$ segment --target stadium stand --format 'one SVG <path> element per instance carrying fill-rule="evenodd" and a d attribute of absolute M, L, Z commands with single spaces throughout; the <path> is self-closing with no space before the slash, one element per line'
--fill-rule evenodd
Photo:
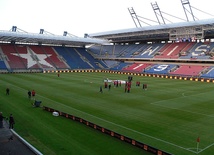
<path fill-rule="evenodd" d="M 192 64 L 186 65 L 175 64 L 173 65 L 166 63 L 164 65 L 157 62 L 156 64 L 146 63 L 125 62 L 119 60 L 125 58 L 129 59 L 138 58 L 149 61 L 152 57 L 152 60 L 158 59 L 160 58 L 165 60 L 173 58 L 173 60 L 187 60 L 191 61 L 197 59 L 206 60 L 210 60 L 212 57 L 211 53 L 214 47 L 214 42 L 207 43 L 197 42 L 199 43 L 191 42 L 183 42 L 181 43 L 172 43 L 160 44 L 160 43 L 152 45 L 148 44 L 143 44 L 134 46 L 132 45 L 125 45 L 126 48 L 123 49 L 121 45 L 114 47 L 115 51 L 110 51 L 111 55 L 107 59 L 104 55 L 98 56 L 94 56 L 98 50 L 94 52 L 93 48 L 88 49 L 80 47 L 67 47 L 53 46 L 55 47 L 47 46 L 25 45 L 5 44 L 1 44 L 1 60 L 0 62 L 1 70 L 26 70 L 30 69 L 53 70 L 80 69 L 106 69 L 135 72 L 141 73 L 162 74 L 180 75 L 189 76 L 201 76 L 205 78 L 207 77 L 211 78 L 213 74 L 205 75 L 200 74 L 209 68 L 204 69 L 203 64 L 199 67 Z M 153 54 L 160 50 L 164 51 L 160 55 Z M 181 51 L 185 51 L 185 56 L 181 54 Z M 111 58 L 116 58 L 116 57 L 120 59 L 116 61 Z M 102 49 L 107 49 L 105 44 Z M 125 51 L 129 48 L 128 52 Z M 100 50 L 98 53 L 102 53 Z M 102 59 L 98 58 L 102 57 Z"/>
<path fill-rule="evenodd" d="M 46 55 L 51 55 L 48 57 L 50 61 L 56 68 L 57 69 L 69 69 L 69 66 L 65 64 L 65 63 L 60 55 L 55 51 L 54 51 L 52 47 L 48 46 L 42 46 L 42 48 L 44 52 Z"/>
<path fill-rule="evenodd" d="M 151 65 L 151 64 L 144 63 L 146 64 L 142 63 L 134 63 L 130 65 L 123 68 L 122 71 L 136 72 L 139 73 L 145 72 L 145 70 L 147 67 Z"/>
<path fill-rule="evenodd" d="M 85 38 L 63 36 L 26 33 L 0 31 L 0 73 L 11 72 L 24 72 L 22 71 L 38 72 L 49 71 L 86 70 L 86 69 L 138 73 L 153 75 L 164 75 L 201 78 L 210 79 L 214 79 L 214 41 L 214 19 L 210 19 L 206 20 L 202 20 L 151 26 L 121 30 L 104 32 L 92 34 L 88 34 Z"/>
<path fill-rule="evenodd" d="M 169 64 L 153 64 L 155 65 L 151 65 L 147 70 L 146 68 L 145 73 L 158 74 L 167 74 L 173 70 L 177 67 L 177 65 Z"/>
<path fill-rule="evenodd" d="M 199 76 L 202 71 L 207 69 L 207 67 L 203 66 L 196 66 L 190 65 L 192 66 L 188 65 L 182 65 L 178 67 L 177 68 L 177 69 L 169 74 L 173 74 L 176 75 L 191 76 Z"/>
<path fill-rule="evenodd" d="M 125 67 L 131 64 L 132 63 L 128 63 L 117 61 L 113 61 L 114 63 L 114 65 L 108 67 L 110 67 L 110 70 L 120 71 Z M 116 62 L 116 63 L 115 64 L 115 62 Z"/>
<path fill-rule="evenodd" d="M 129 59 L 140 59 L 150 61 L 150 59 L 155 60 L 164 59 L 162 60 L 172 59 L 176 61 L 181 60 L 186 60 L 191 61 L 196 59 L 203 60 L 212 61 L 212 53 L 214 46 L 213 42 L 206 43 L 200 42 L 184 42 L 180 43 L 174 42 L 176 43 L 167 43 L 159 44 L 161 43 L 134 45 L 123 45 L 126 47 L 122 49 L 122 45 L 118 45 L 112 46 L 111 50 L 114 49 L 115 51 L 108 52 L 108 57 L 102 55 L 98 56 L 97 53 L 103 53 L 95 48 L 95 53 L 94 51 L 94 47 L 89 49 L 81 47 L 46 46 L 26 45 L 5 44 L 1 44 L 1 59 L 0 63 L 1 71 L 10 70 L 31 70 L 35 69 L 48 70 L 57 70 L 80 69 L 106 69 L 122 71 L 127 72 L 131 72 L 157 74 L 182 75 L 185 76 L 196 76 L 205 78 L 207 77 L 211 78 L 214 77 L 211 70 L 208 75 L 208 67 L 204 68 L 205 65 L 201 64 L 201 66 L 195 66 L 194 64 L 184 65 L 174 62 L 174 64 L 167 63 L 163 64 L 155 63 L 152 64 L 147 62 L 143 63 L 138 62 L 138 63 L 126 61 L 126 62 L 120 60 L 124 58 Z M 103 45 L 101 49 L 110 49 L 109 46 Z M 159 50 L 163 51 L 160 55 L 156 55 Z M 185 55 L 181 55 L 183 51 L 185 51 Z M 117 57 L 118 61 L 113 59 Z M 129 52 L 125 51 L 128 49 Z"/>
<path fill-rule="evenodd" d="M 200 43 L 195 43 L 193 47 L 189 50 L 186 50 L 184 54 L 180 56 L 180 59 L 208 59 L 210 58 L 209 53 L 210 49 L 214 48 L 213 47 L 213 43 L 211 43 L 208 45 L 202 42 L 198 42 Z"/>
<path fill-rule="evenodd" d="M 22 54 L 23 53 L 27 53 L 27 52 L 23 47 L 22 50 L 24 51 L 21 51 L 21 49 L 17 47 L 18 48 L 14 48 L 17 46 L 13 45 L 5 44 L 1 44 L 1 47 L 2 51 L 5 56 L 5 58 L 6 58 L 10 68 L 14 70 L 21 69 L 27 69 L 27 61 L 21 58 L 20 59 L 20 54 Z M 18 50 L 20 50 L 20 53 L 19 52 Z"/>
<path fill-rule="evenodd" d="M 88 63 L 91 67 L 93 69 L 100 69 L 101 65 L 102 67 L 103 68 L 107 68 L 107 66 L 102 62 L 98 60 L 95 60 L 93 56 L 87 52 L 85 48 L 76 48 L 76 49 L 83 60 Z"/>
<path fill-rule="evenodd" d="M 34 56 L 34 61 L 38 62 L 40 61 L 44 61 L 40 63 L 37 63 L 37 64 L 40 68 L 47 69 L 55 69 L 56 67 L 53 62 L 52 62 L 50 58 L 51 54 L 46 54 L 44 51 L 44 47 L 38 46 L 32 45 L 34 46 L 29 46 L 31 52 L 35 57 Z"/>
<path fill-rule="evenodd" d="M 91 64 L 89 63 L 88 63 L 87 59 L 80 54 L 76 48 L 68 47 L 55 47 L 56 51 L 61 55 L 62 55 L 65 60 L 66 60 L 69 65 L 71 69 L 90 69 L 93 67 L 89 65 Z"/>
<path fill-rule="evenodd" d="M 178 59 L 179 57 L 179 53 L 189 45 L 189 43 L 187 42 L 180 42 L 178 43 L 169 43 L 164 46 L 161 50 L 159 55 L 155 56 L 155 58 L 161 58 L 168 59 L 166 58 L 174 59 Z"/>
<path fill-rule="evenodd" d="M 201 72 L 201 76 L 199 77 L 204 78 L 213 78 L 214 76 L 214 67 L 209 67 L 207 68 Z"/>
<path fill-rule="evenodd" d="M 141 50 L 143 51 L 140 51 L 138 55 L 135 56 L 135 58 L 152 58 L 157 54 L 158 54 L 161 49 L 164 45 L 164 44 L 159 43 L 156 43 L 152 44 L 146 45 L 146 47 Z"/>

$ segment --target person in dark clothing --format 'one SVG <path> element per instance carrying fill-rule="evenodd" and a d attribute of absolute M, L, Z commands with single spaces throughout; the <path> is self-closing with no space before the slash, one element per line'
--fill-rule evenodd
<path fill-rule="evenodd" d="M 145 90 L 147 90 L 147 84 L 145 84 Z"/>
<path fill-rule="evenodd" d="M 128 83 L 126 81 L 125 86 L 125 94 L 127 91 L 127 87 Z"/>
<path fill-rule="evenodd" d="M 5 118 L 2 114 L 2 112 L 0 112 L 0 128 L 3 128 L 3 119 Z"/>
<path fill-rule="evenodd" d="M 109 91 L 111 88 L 111 84 L 109 84 L 108 88 L 109 86 Z"/>
<path fill-rule="evenodd" d="M 29 89 L 28 94 L 28 98 L 31 99 L 31 91 Z"/>
<path fill-rule="evenodd" d="M 13 129 L 15 122 L 12 114 L 10 114 L 9 121 L 9 129 Z"/>
<path fill-rule="evenodd" d="M 6 95 L 9 95 L 10 91 L 10 89 L 8 88 L 6 88 Z"/>
<path fill-rule="evenodd" d="M 102 86 L 100 86 L 100 91 L 98 92 L 103 93 Z"/>
<path fill-rule="evenodd" d="M 146 90 L 147 90 L 147 84 L 143 84 L 143 89 Z"/>

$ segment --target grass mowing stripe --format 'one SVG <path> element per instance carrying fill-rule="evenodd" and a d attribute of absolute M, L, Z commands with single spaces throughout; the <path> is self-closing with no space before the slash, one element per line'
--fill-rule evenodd
<path fill-rule="evenodd" d="M 52 102 L 48 100 L 49 98 L 54 103 L 46 103 L 53 106 L 58 107 L 70 113 L 75 110 L 71 110 L 66 107 L 72 107 L 88 114 L 86 114 L 80 114 L 88 120 L 88 118 L 110 128 L 114 129 L 139 140 L 176 154 L 175 152 L 181 152 L 178 154 L 191 154 L 190 151 L 184 152 L 175 147 L 177 146 L 171 147 L 165 143 L 155 142 L 159 140 L 151 140 L 151 138 L 146 138 L 133 131 L 137 131 L 144 134 L 157 138 L 193 151 L 194 152 L 194 140 L 199 134 L 203 140 L 203 142 L 199 147 L 204 148 L 212 144 L 212 117 L 207 117 L 207 115 L 212 115 L 212 98 L 210 97 L 212 93 L 213 85 L 211 84 L 189 81 L 155 78 L 133 76 L 135 81 L 139 80 L 142 83 L 146 82 L 149 86 L 147 91 L 143 91 L 141 87 L 135 87 L 134 82 L 130 94 L 124 94 L 124 87 L 118 88 L 112 87 L 111 91 L 104 90 L 104 94 L 98 93 L 100 85 L 103 85 L 103 80 L 106 76 L 110 79 L 126 79 L 128 75 L 107 74 L 99 73 L 85 74 L 87 73 L 75 73 L 67 74 L 62 74 L 59 79 L 56 74 L 52 74 L 22 75 L 16 77 L 23 78 L 23 80 L 19 79 L 13 83 L 23 88 L 34 87 L 38 93 L 38 98 L 45 102 Z M 198 112 L 206 115 L 197 115 L 163 107 L 151 105 L 156 102 L 161 101 L 160 104 L 168 107 L 177 108 L 193 112 Z M 115 125 L 114 124 L 110 125 L 104 121 L 98 121 L 90 116 L 86 115 L 92 115 L 114 123 L 132 130 L 132 131 L 127 131 L 122 128 Z M 206 95 L 197 95 L 180 100 L 178 97 L 181 97 L 184 91 L 186 96 L 207 92 Z M 29 86 L 25 86 L 16 82 L 24 83 L 24 76 L 29 77 Z M 31 84 L 30 79 L 31 77 L 35 84 Z M 203 125 L 205 121 L 209 125 Z M 79 115 L 79 111 L 74 112 Z M 62 103 L 58 104 L 54 102 Z M 206 153 L 208 150 L 204 150 Z M 41 97 L 46 97 L 47 99 Z"/>
<path fill-rule="evenodd" d="M 138 131 L 133 130 L 124 126 L 122 126 L 120 125 L 106 120 L 95 116 L 79 110 L 71 107 L 69 106 L 67 106 L 59 102 L 57 102 L 48 98 L 45 97 L 41 95 L 39 95 L 41 98 L 46 99 L 52 102 L 52 103 L 56 103 L 61 105 L 59 106 L 65 106 L 66 108 L 74 110 L 78 112 L 78 113 L 82 113 L 90 116 L 99 120 L 106 122 L 110 124 L 112 124 L 121 128 L 134 132 L 138 134 L 143 135 L 150 138 L 160 141 L 161 141 L 168 144 L 173 145 L 177 147 L 179 147 L 184 149 L 186 149 L 182 147 L 171 143 L 165 141 L 157 138 L 155 137 L 150 136 L 146 134 L 144 134 Z M 14 86 L 15 87 L 19 88 L 19 90 L 26 91 L 26 90 L 20 87 Z"/>
<path fill-rule="evenodd" d="M 159 104 L 163 102 L 164 103 L 167 101 L 171 101 L 176 100 L 181 98 L 185 98 L 188 96 L 181 96 L 181 97 L 169 99 L 157 101 L 157 102 L 150 103 L 150 104 L 163 107 L 165 108 L 172 109 L 176 110 L 190 113 L 194 114 L 201 115 L 208 117 L 210 117 L 214 118 L 213 113 L 212 115 L 208 115 L 203 113 L 194 112 L 187 110 L 180 109 L 183 107 L 176 108 L 167 106 L 168 105 L 165 105 Z M 193 96 L 195 95 L 190 95 Z"/>
<path fill-rule="evenodd" d="M 92 139 L 91 140 L 99 138 L 98 143 L 100 144 L 95 144 L 98 142 L 92 142 L 94 143 L 89 142 L 89 144 L 93 144 L 97 146 L 98 147 L 97 149 L 92 146 L 89 147 L 85 145 L 81 146 L 82 142 L 78 144 L 78 141 L 84 140 L 84 138 L 78 139 L 75 140 L 72 144 L 66 140 L 68 138 L 68 135 L 66 134 L 60 133 L 60 130 L 62 130 L 62 128 L 56 132 L 51 132 L 56 130 L 56 125 L 54 129 L 53 127 L 50 132 L 52 134 L 56 136 L 53 140 L 48 136 L 49 135 L 44 136 L 48 138 L 46 139 L 52 141 L 60 135 L 62 135 L 60 136 L 62 140 L 64 139 L 64 142 L 60 140 L 57 143 L 55 140 L 54 144 L 58 144 L 58 146 L 54 145 L 55 147 L 54 146 L 56 152 L 62 152 L 60 153 L 59 154 L 71 154 L 71 150 L 72 150 L 72 154 L 81 154 L 82 151 L 84 155 L 85 154 L 113 154 L 109 152 L 113 152 L 119 152 L 123 154 L 131 154 L 129 153 L 134 152 L 137 154 L 141 154 L 143 150 L 138 150 L 137 152 L 135 147 L 133 151 L 133 148 L 128 150 L 129 147 L 125 146 L 127 147 L 122 149 L 118 146 L 118 148 L 117 149 L 113 149 L 116 147 L 111 145 L 118 141 L 115 141 L 109 145 L 98 137 L 96 138 L 92 137 L 88 135 L 89 136 L 84 135 L 87 137 Z M 30 130 L 32 130 L 35 128 L 36 128 L 36 130 L 40 131 L 39 129 L 40 127 L 45 129 L 41 132 L 43 133 L 37 133 L 42 136 L 44 131 L 49 131 L 47 129 L 49 128 L 50 130 L 50 122 L 47 124 L 47 121 L 46 124 L 40 125 L 39 124 L 39 128 L 37 127 L 32 125 L 29 131 L 27 129 L 25 133 L 29 133 Z M 68 152 L 60 151 L 61 147 L 63 147 L 62 145 L 64 145 L 65 145 L 65 143 L 71 144 L 72 147 L 72 149 Z M 18 93 L 17 97 L 17 101 L 21 96 L 21 99 L 24 91 L 25 93 L 24 89 L 21 88 L 16 90 L 15 89 L 11 89 L 14 90 L 11 92 L 15 93 L 14 92 Z M 30 114 L 26 112 L 18 112 L 25 116 L 24 114 L 28 114 L 29 116 L 25 118 L 31 117 L 35 117 L 34 112 L 38 111 L 40 109 L 34 109 L 34 111 L 33 112 L 31 107 L 30 110 L 31 108 Z M 73 126 L 68 129 L 67 130 L 65 133 L 71 132 L 72 128 L 74 128 L 74 126 Z M 12 105 L 17 106 L 18 102 L 15 104 L 12 102 L 8 102 L 9 103 Z M 46 141 L 46 144 L 43 144 L 44 146 L 48 146 L 50 142 Z M 46 147 L 45 147 L 43 151 L 46 152 L 45 154 L 54 154 L 52 153 L 47 153 L 46 151 Z M 18 130 L 19 124 L 18 120 L 17 118 L 17 123 L 16 127 Z M 74 153 L 75 148 L 78 148 L 78 153 Z M 12 95 L 8 97 L 12 98 L 10 99 L 12 100 L 13 95 Z M 71 137 L 69 136 L 70 141 L 72 140 L 70 139 L 75 137 Z M 50 121 L 53 123 L 55 124 L 57 122 Z M 34 135 L 30 137 L 36 137 L 36 135 Z M 103 149 L 107 150 L 103 153 Z M 79 132 L 82 130 L 75 130 Z M 56 151 L 56 148 L 60 150 L 58 151 Z M 29 122 L 26 122 L 26 124 L 29 124 Z M 108 137 L 107 139 L 111 138 L 112 137 Z M 15 86 L 14 88 L 19 88 Z M 18 114 L 14 116 L 16 116 L 18 117 Z M 67 123 L 63 125 L 68 125 Z M 102 144 L 103 141 L 105 145 Z M 110 146 L 110 148 L 106 148 L 109 146 Z M 24 94 L 24 98 L 26 99 L 25 96 Z M 60 122 L 62 123 L 62 119 Z M 88 141 L 90 140 L 86 140 L 86 142 Z M 96 134 L 96 131 L 92 131 L 95 132 Z M 40 122 L 43 123 L 43 121 Z M 64 123 L 66 122 L 64 121 L 63 121 Z M 38 124 L 38 123 L 39 122 L 35 123 Z M 86 132 L 88 130 L 87 128 Z M 64 138 L 63 138 L 61 137 L 63 136 Z M 119 142 L 119 143 L 123 144 L 120 142 Z M 68 122 L 70 121 L 65 121 Z M 99 135 L 102 137 L 100 134 Z M 66 139 L 65 138 L 65 137 L 67 137 Z M 59 145 L 60 144 L 61 144 L 61 146 Z M 76 147 L 75 145 L 76 143 Z"/>
<path fill-rule="evenodd" d="M 83 113 L 90 116 L 100 120 L 107 123 L 112 124 L 115 126 L 117 126 L 123 129 L 131 131 L 137 133 L 137 134 L 145 136 L 155 140 L 157 140 L 164 143 L 174 146 L 178 147 L 185 150 L 195 153 L 197 152 L 187 149 L 189 148 L 185 148 L 181 146 L 179 146 L 177 145 L 166 141 L 152 136 L 148 135 L 132 129 L 126 127 L 112 122 L 106 120 L 99 117 L 97 117 L 93 115 L 86 113 L 82 111 L 80 111 L 77 109 L 70 107 L 67 106 L 67 108 L 71 109 L 70 108 L 81 113 Z M 63 106 L 65 106 L 58 102 L 55 103 L 60 104 Z M 48 100 L 52 101 L 49 99 L 48 99 Z M 44 96 L 43 98 L 45 98 Z"/>

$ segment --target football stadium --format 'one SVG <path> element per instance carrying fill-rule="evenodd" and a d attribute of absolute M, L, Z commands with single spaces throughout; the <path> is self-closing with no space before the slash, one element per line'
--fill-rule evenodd
<path fill-rule="evenodd" d="M 9 31 L 0 31 L 0 94 L 1 99 L 0 106 L 1 117 L 3 121 L 0 130 L 0 154 L 72 155 L 95 155 L 144 154 L 149 155 L 153 154 L 160 155 L 211 155 L 214 151 L 214 104 L 214 18 L 198 20 L 193 14 L 191 5 L 188 0 L 180 0 L 186 15 L 186 21 L 168 24 L 156 2 L 152 6 L 157 19 L 157 25 L 141 26 L 142 18 L 135 13 L 134 8 L 127 9 L 136 27 L 132 28 L 89 34 L 85 33 L 83 37 L 74 36 L 65 31 L 62 36 L 51 34 L 41 28 L 38 34 L 26 32 L 14 25 Z M 13 115 L 15 123 L 11 121 L 10 114 Z"/>

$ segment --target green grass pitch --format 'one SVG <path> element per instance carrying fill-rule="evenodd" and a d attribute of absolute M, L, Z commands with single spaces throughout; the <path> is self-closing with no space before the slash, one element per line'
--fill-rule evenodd
<path fill-rule="evenodd" d="M 140 149 L 104 134 L 77 122 L 61 117 L 55 117 L 40 108 L 35 108 L 30 105 L 34 102 L 28 99 L 27 90 L 36 90 L 36 100 L 42 100 L 42 106 L 47 106 L 79 117 L 149 145 L 173 154 L 181 155 L 196 155 L 194 154 L 207 155 L 214 153 L 214 84 L 212 83 L 169 79 L 153 77 L 133 76 L 132 86 L 130 93 L 124 93 L 124 85 L 116 87 L 112 84 L 111 90 L 105 89 L 103 80 L 106 78 L 113 80 L 128 80 L 128 75 L 121 74 L 99 73 L 61 73 L 59 78 L 56 73 L 4 74 L 0 74 L 0 109 L 6 117 L 12 112 L 16 122 L 14 130 L 44 154 L 52 155 L 89 154 L 93 155 L 108 154 L 148 154 Z M 143 82 L 148 84 L 148 89 L 143 91 L 142 87 Z M 6 96 L 6 88 L 10 87 L 10 95 Z M 136 81 L 141 81 L 141 87 L 135 86 Z M 99 86 L 103 86 L 103 93 L 99 93 Z M 197 138 L 200 137 L 200 142 L 197 146 Z"/>

